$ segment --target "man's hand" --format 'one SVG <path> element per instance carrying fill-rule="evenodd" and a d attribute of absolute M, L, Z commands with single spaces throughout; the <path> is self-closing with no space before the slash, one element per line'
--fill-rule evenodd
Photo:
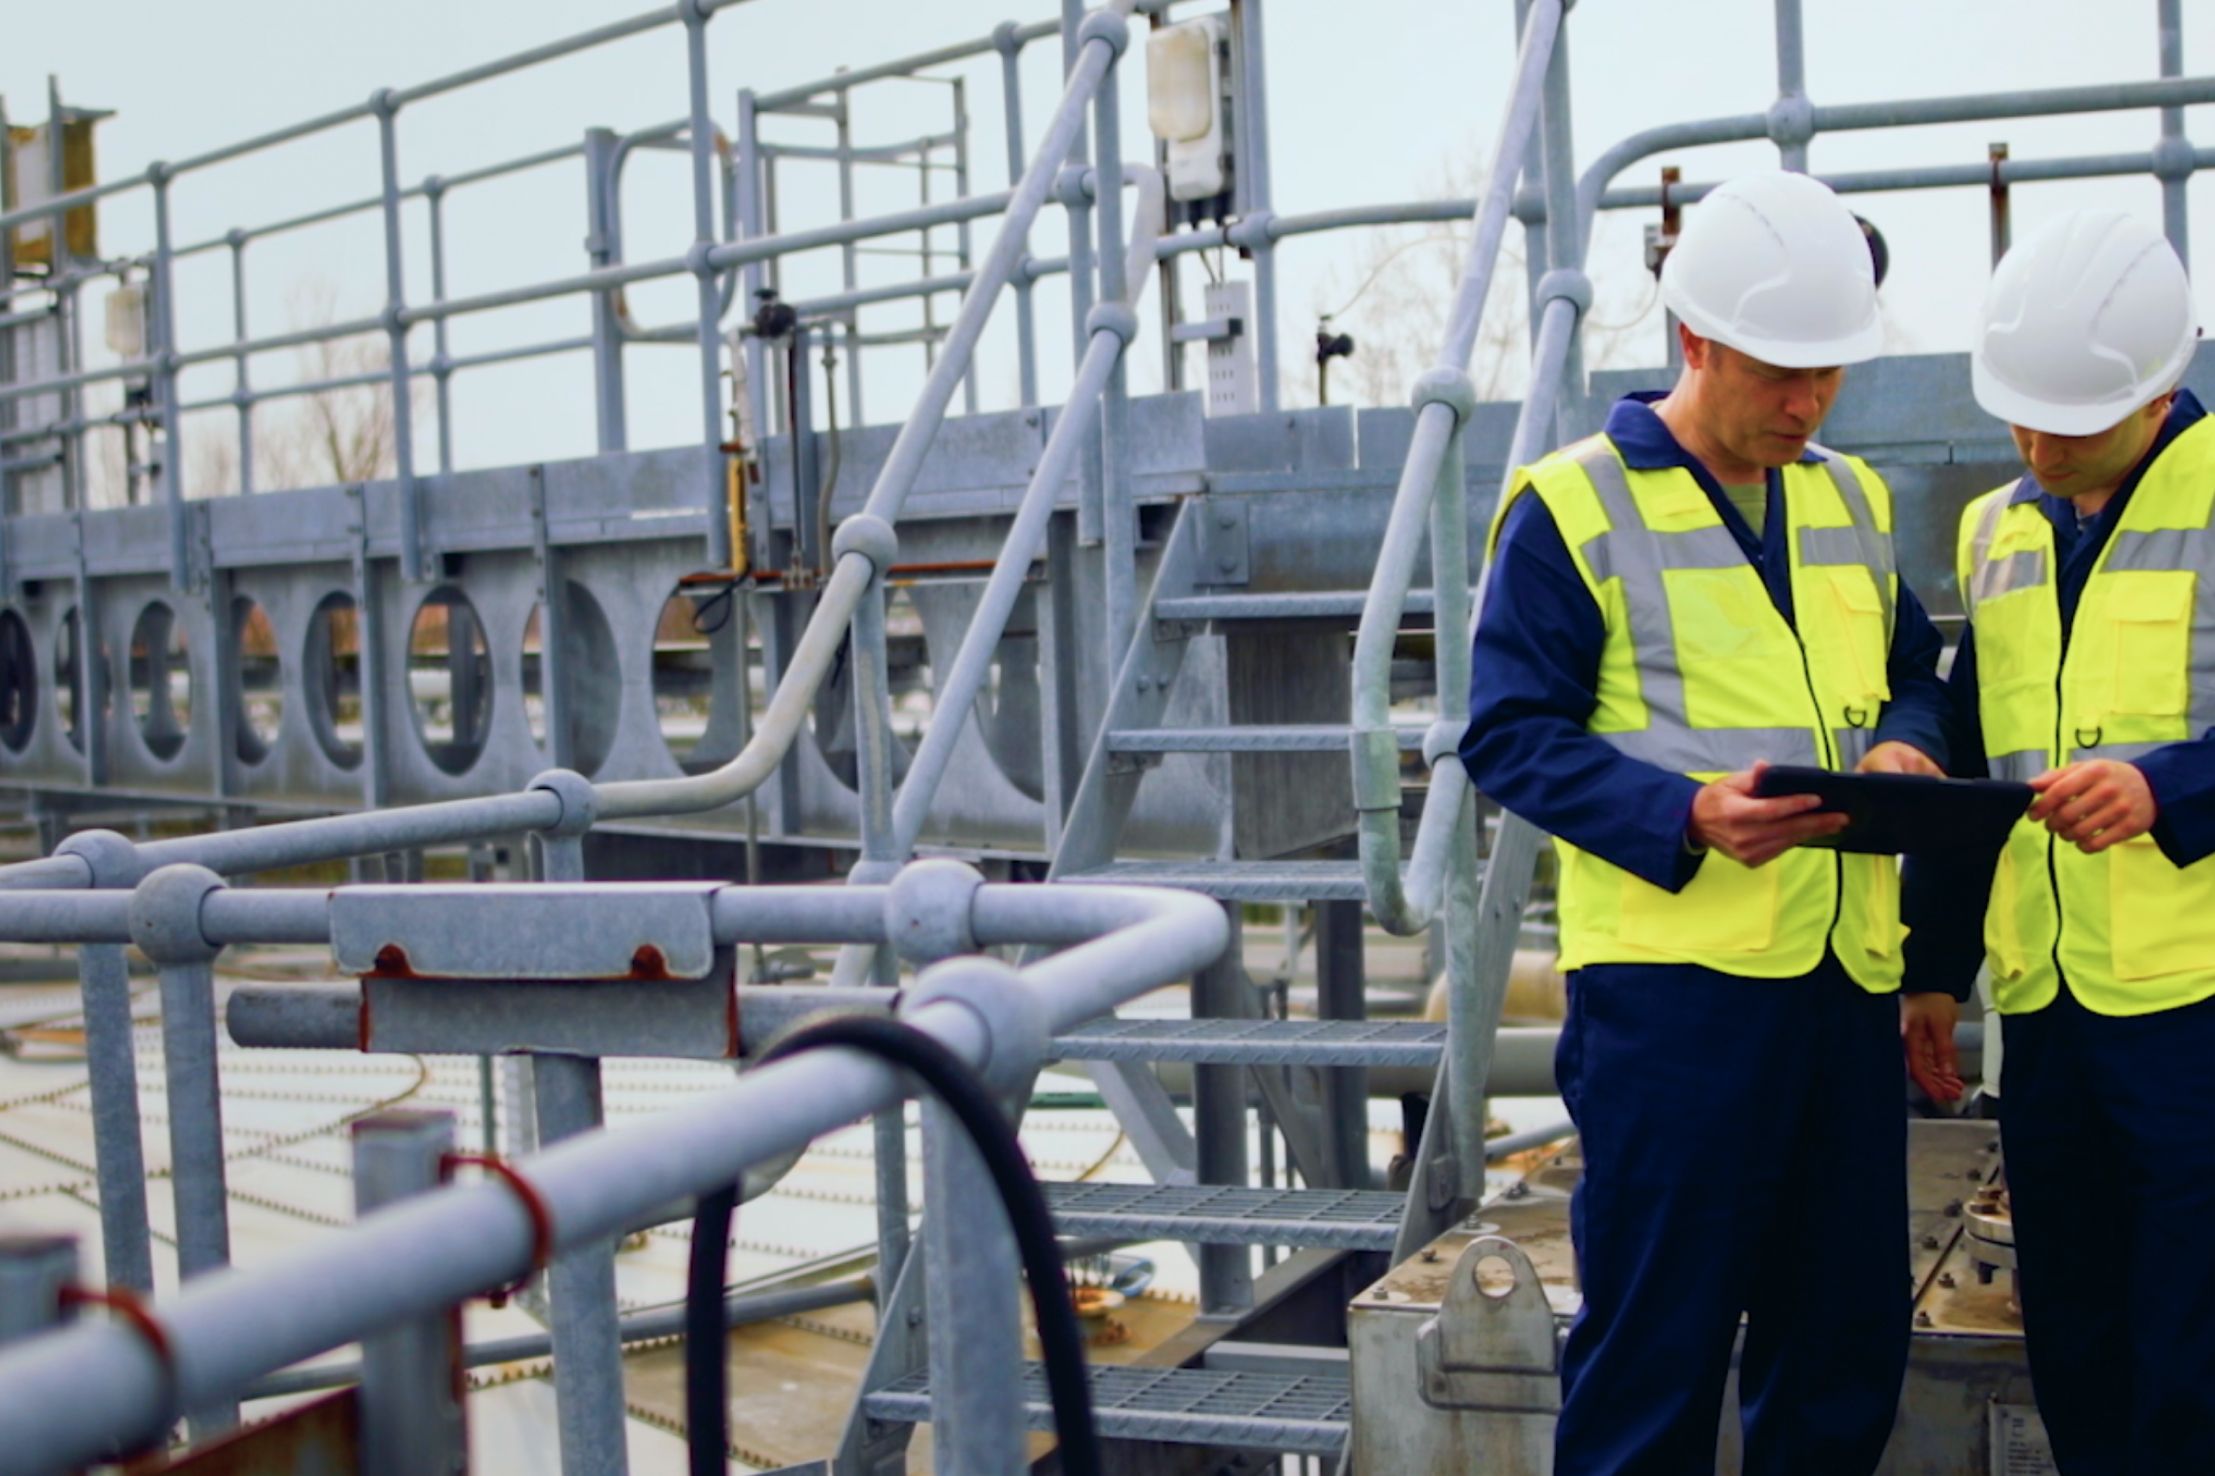
<path fill-rule="evenodd" d="M 1811 793 L 1759 799 L 1752 793 L 1755 782 L 1768 765 L 1760 762 L 1752 768 L 1706 783 L 1694 797 L 1687 836 L 1694 845 L 1711 848 L 1748 867 L 1759 867 L 1793 846 L 1840 831 L 1848 824 L 1848 816 L 1838 812 L 1813 813 L 1822 800 Z"/>
<path fill-rule="evenodd" d="M 1945 773 L 1937 763 L 1921 751 L 1906 743 L 1894 740 L 1876 744 L 1860 760 L 1856 771 L 1862 773 L 1908 774 L 1943 779 Z"/>
<path fill-rule="evenodd" d="M 1959 1099 L 1963 1092 L 1954 1037 L 1959 1004 L 1945 993 L 1903 993 L 1900 998 L 1901 1035 L 1908 1073 L 1920 1089 L 1935 1102 L 1950 1103 Z"/>
<path fill-rule="evenodd" d="M 2116 760 L 2096 759 L 2080 761 L 2046 772 L 2029 781 L 2038 796 L 2027 812 L 2028 818 L 2044 824 L 2058 838 L 2075 844 L 2084 852 L 2091 855 L 2146 833 L 2157 819 L 2157 806 L 2144 774 L 2136 766 Z"/>

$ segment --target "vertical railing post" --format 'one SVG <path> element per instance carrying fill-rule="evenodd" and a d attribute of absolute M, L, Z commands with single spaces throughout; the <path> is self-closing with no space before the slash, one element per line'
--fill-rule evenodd
<path fill-rule="evenodd" d="M 688 126 L 692 177 L 694 241 L 686 257 L 695 279 L 703 422 L 702 477 L 709 568 L 731 568 L 733 553 L 721 454 L 722 428 L 720 294 L 716 271 L 710 259 L 716 236 L 714 209 L 714 129 L 710 107 L 705 33 L 709 14 L 700 0 L 684 0 L 689 96 Z"/>
<path fill-rule="evenodd" d="M 1022 1374 L 1015 1246 L 995 1183 L 953 1112 L 931 1098 L 922 1107 L 927 1212 L 924 1223 L 925 1283 L 931 1377 L 931 1415 L 934 1469 L 941 1476 L 1022 1471 L 1025 1441 L 1020 1399 L 1010 1396 L 1020 1387 Z"/>
<path fill-rule="evenodd" d="M 411 385 L 406 326 L 401 191 L 396 142 L 397 94 L 391 89 L 381 89 L 369 101 L 377 120 L 382 180 L 382 209 L 387 297 L 383 316 L 386 330 L 400 535 L 400 566 L 403 579 L 412 583 L 423 578 L 424 551 L 419 488 L 415 475 Z"/>
<path fill-rule="evenodd" d="M 1502 999 L 1477 997 L 1486 982 L 1475 973 L 1476 908 L 1478 879 L 1474 795 L 1465 791 L 1453 821 L 1453 839 L 1441 911 L 1445 920 L 1448 987 L 1448 1093 L 1459 1193 L 1475 1197 L 1484 1181 L 1484 1094 Z M 1441 463 L 1431 506 L 1430 534 L 1434 612 L 1436 685 L 1441 718 L 1465 719 L 1471 698 L 1471 610 L 1465 456 L 1467 422 L 1458 419 Z M 1439 761 L 1459 762 L 1450 754 Z"/>
<path fill-rule="evenodd" d="M 764 234 L 758 116 L 755 93 L 749 88 L 738 92 L 738 116 L 736 146 L 736 191 L 741 237 L 751 239 Z M 747 392 L 750 417 L 756 438 L 767 437 L 769 425 L 768 364 L 765 345 L 758 335 L 747 335 L 745 342 Z M 765 281 L 765 263 L 757 259 L 743 265 L 741 316 L 751 315 Z"/>
<path fill-rule="evenodd" d="M 1128 444 L 1127 355 L 1116 356 L 1099 412 L 1107 639 L 1110 669 L 1114 669 L 1132 640 L 1137 600 L 1135 556 L 1136 528 L 1127 458 Z M 1103 12 L 1079 31 L 1081 35 L 1103 34 L 1116 40 L 1115 58 L 1094 97 L 1094 206 L 1097 213 L 1097 244 L 1101 302 L 1124 303 L 1134 300 L 1141 284 L 1128 281 L 1122 203 L 1123 171 L 1120 126 L 1120 57 L 1128 39 L 1128 26 L 1120 17 Z"/>
<path fill-rule="evenodd" d="M 1237 32 L 1243 117 L 1239 120 L 1243 149 L 1242 213 L 1254 226 L 1246 242 L 1254 263 L 1257 368 L 1262 414 L 1276 414 L 1281 404 L 1276 270 L 1269 227 L 1273 209 L 1267 111 L 1263 0 L 1239 0 L 1233 9 Z"/>
<path fill-rule="evenodd" d="M 236 416 L 240 496 L 253 493 L 253 396 L 251 392 L 248 355 L 243 349 L 234 356 L 234 386 L 232 398 Z M 243 230 L 235 228 L 228 233 L 234 309 L 234 332 L 236 341 L 242 345 L 248 340 L 248 321 L 245 286 L 245 248 L 248 238 Z"/>
<path fill-rule="evenodd" d="M 622 1476 L 627 1469 L 613 1240 L 604 1240 L 571 1250 L 555 1260 L 548 1273 L 563 1476 Z M 604 1125 L 601 1063 L 593 1057 L 535 1053 L 530 1059 L 538 1146 L 544 1147 Z M 549 833 L 542 836 L 542 878 L 552 883 L 585 880 L 581 833 Z"/>
<path fill-rule="evenodd" d="M 0 1346 L 41 1333 L 68 1320 L 64 1292 L 78 1280 L 78 1259 L 74 1238 L 65 1235 L 30 1233 L 0 1234 Z"/>
<path fill-rule="evenodd" d="M 217 1031 L 212 963 L 220 949 L 206 940 L 199 921 L 206 896 L 223 888 L 222 879 L 199 865 L 179 864 L 157 870 L 134 888 L 129 909 L 130 932 L 139 949 L 158 966 L 177 1256 L 180 1279 L 189 1280 L 229 1265 L 226 1169 L 217 1063 Z M 185 1412 L 195 1440 L 237 1424 L 236 1399 Z"/>
<path fill-rule="evenodd" d="M 1005 21 L 995 28 L 992 39 L 1001 59 L 1009 185 L 1012 189 L 1027 165 L 1021 112 L 1020 43 L 1015 22 Z M 1014 278 L 1017 332 L 1019 400 L 1026 409 L 1038 403 L 1036 343 L 1033 296 L 1034 283 L 1030 273 L 1027 251 Z"/>
<path fill-rule="evenodd" d="M 850 632 L 853 669 L 850 697 L 853 706 L 861 822 L 861 866 L 870 881 L 886 882 L 902 860 L 893 818 L 891 745 L 896 741 L 891 731 L 884 574 L 877 569 L 855 611 Z M 897 957 L 889 946 L 878 946 L 873 953 L 872 975 L 877 984 L 889 986 L 897 983 Z M 947 721 L 966 721 L 966 714 L 948 713 Z"/>
<path fill-rule="evenodd" d="M 7 528 L 5 519 L 16 511 L 14 492 L 15 473 L 8 467 L 6 457 L 0 454 L 0 576 L 4 576 Z M 14 229 L 0 229 L 0 287 L 12 289 L 8 301 L 11 310 L 15 305 Z M 17 335 L 15 328 L 0 328 L 0 385 L 12 384 L 15 378 L 15 343 Z M 12 170 L 0 169 L 0 213 L 12 212 L 17 206 Z M 16 429 L 20 419 L 19 402 L 12 398 L 0 402 L 0 431 Z M 5 99 L 0 97 L 0 141 L 10 137 Z"/>
<path fill-rule="evenodd" d="M 154 265 L 155 307 L 149 337 L 154 341 L 156 361 L 152 377 L 156 407 L 162 428 L 161 485 L 169 523 L 171 586 L 180 593 L 191 588 L 187 511 L 183 502 L 181 429 L 176 386 L 176 354 L 172 240 L 169 209 L 170 166 L 156 162 L 147 171 L 152 188 L 156 241 Z M 52 228 L 56 241 L 63 235 L 62 217 L 55 217 Z"/>
<path fill-rule="evenodd" d="M 60 284 L 55 295 L 57 369 L 66 376 L 84 367 L 79 283 L 66 231 L 66 213 L 48 216 L 50 280 Z M 87 505 L 83 392 L 78 386 L 60 392 L 56 415 L 69 429 L 62 434 L 58 447 L 62 460 L 65 506 L 82 509 Z M 65 110 L 61 100 L 58 81 L 50 76 L 48 90 L 47 188 L 50 197 L 66 192 L 65 152 Z"/>
<path fill-rule="evenodd" d="M 1812 118 L 1805 89 L 1804 33 L 1801 0 L 1774 0 L 1777 96 L 1770 113 L 1770 134 L 1779 151 L 1780 166 L 1788 171 L 1805 172 L 1808 166 L 1808 147 Z"/>
<path fill-rule="evenodd" d="M 966 103 L 966 79 L 956 77 L 951 84 L 954 120 L 953 152 L 954 198 L 968 198 L 971 187 L 969 147 L 969 116 Z M 973 242 L 972 223 L 966 218 L 956 222 L 956 261 L 959 272 L 969 273 L 973 266 Z M 979 411 L 979 367 L 977 355 L 971 353 L 963 381 L 964 413 L 974 415 Z M 927 179 L 932 149 L 925 147 L 923 165 Z M 1019 269 L 1014 275 L 1019 280 L 1022 274 Z"/>
<path fill-rule="evenodd" d="M 2161 182 L 2165 235 L 2181 260 L 2189 266 L 2188 184 L 2196 166 L 2195 152 L 2184 132 L 2184 110 L 2181 106 L 2160 109 L 2160 136 L 2155 146 L 2155 173 Z M 2183 76 L 2182 0 L 2157 0 L 2160 75 L 2165 79 Z"/>
<path fill-rule="evenodd" d="M 592 346 L 597 449 L 603 452 L 627 450 L 627 424 L 621 328 L 617 312 L 618 292 L 613 289 L 592 294 Z M 612 129 L 587 129 L 584 140 L 584 160 L 588 200 L 586 246 L 590 268 L 597 270 L 621 260 L 619 177 L 616 170 L 619 142 Z"/>
<path fill-rule="evenodd" d="M 452 369 L 449 345 L 449 320 L 442 314 L 433 320 L 433 355 L 431 363 L 438 431 L 438 466 L 442 476 L 453 472 L 453 448 L 451 387 Z M 443 302 L 446 293 L 444 203 L 446 184 L 442 177 L 433 174 L 422 185 L 428 217 L 431 290 L 433 301 Z"/>
<path fill-rule="evenodd" d="M 1073 360 L 1081 360 L 1089 341 L 1088 321 L 1093 303 L 1094 277 L 1091 207 L 1082 188 L 1081 173 L 1091 158 L 1089 130 L 1080 118 L 1069 159 L 1075 175 L 1066 172 L 1060 196 L 1066 208 L 1068 237 L 1068 274 L 1071 296 Z M 1080 546 L 1096 546 L 1102 539 L 1101 481 L 1098 455 L 1089 444 L 1082 459 L 1077 523 Z M 1086 14 L 1084 0 L 1062 0 L 1062 38 L 1065 76 L 1074 66 L 1079 49 L 1079 32 Z"/>
<path fill-rule="evenodd" d="M 154 1289 L 147 1211 L 146 1184 L 128 972 L 123 947 L 113 944 L 87 944 L 80 947 L 78 962 L 92 1112 L 106 1282 L 149 1295 Z"/>
<path fill-rule="evenodd" d="M 1587 247 L 1578 226 L 1569 71 L 1569 42 L 1567 20 L 1563 15 L 1552 46 L 1545 76 L 1540 131 L 1543 143 L 1544 181 L 1549 249 L 1554 270 L 1581 270 Z M 1552 427 L 1556 443 L 1569 439 L 1566 428 L 1570 416 L 1583 414 L 1585 375 L 1582 353 L 1582 316 L 1580 312 L 1563 360 L 1563 394 L 1556 402 Z"/>
<path fill-rule="evenodd" d="M 1195 1164 L 1199 1183 L 1243 1189 L 1249 1184 L 1247 1082 L 1247 1068 L 1235 1065 L 1195 1065 L 1193 1069 Z M 1248 1309 L 1253 1303 L 1252 1257 L 1247 1246 L 1202 1244 L 1198 1252 L 1202 1314 Z M 1193 980 L 1193 1015 L 1205 1018 L 1237 1018 L 1244 1013 L 1238 993 L 1249 988 L 1244 965 L 1237 903 L 1224 904 L 1231 921 L 1230 944 L 1219 959 L 1202 970 Z"/>
<path fill-rule="evenodd" d="M 359 1401 L 361 1470 L 365 1476 L 458 1476 L 468 1464 L 465 1419 L 458 1388 L 462 1316 L 456 1307 L 363 1339 Z M 355 1121 L 351 1128 L 357 1217 L 440 1186 L 446 1157 L 454 1148 L 454 1118 L 447 1112 L 389 1111 Z"/>

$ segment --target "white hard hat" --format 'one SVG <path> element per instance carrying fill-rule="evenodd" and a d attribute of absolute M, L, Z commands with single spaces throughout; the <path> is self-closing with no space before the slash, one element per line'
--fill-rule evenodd
<path fill-rule="evenodd" d="M 1803 174 L 1767 171 L 1737 177 L 1711 191 L 1692 211 L 1661 272 L 1661 291 L 1667 307 L 1695 333 L 1771 364 L 1792 368 L 1840 366 L 1876 357 L 1883 343 L 1870 246 L 1854 216 L 1827 186 Z"/>
<path fill-rule="evenodd" d="M 2137 409 L 2176 387 L 2191 359 L 2198 334 L 2189 281 L 2176 254 L 2158 230 L 2126 213 L 2110 210 L 2081 210 L 2052 220 L 2009 250 L 1988 283 L 1972 365 L 1973 395 L 1987 412 L 2012 425 L 2064 436 L 2093 435 L 2117 425 Z"/>

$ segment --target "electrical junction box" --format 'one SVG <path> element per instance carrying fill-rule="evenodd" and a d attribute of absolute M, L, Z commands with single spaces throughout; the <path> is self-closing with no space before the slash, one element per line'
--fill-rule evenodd
<path fill-rule="evenodd" d="M 1230 143 L 1233 86 L 1228 17 L 1220 12 L 1156 30 L 1147 41 L 1148 126 L 1164 148 L 1169 197 L 1180 203 L 1225 196 L 1232 186 Z"/>
<path fill-rule="evenodd" d="M 112 289 L 105 303 L 104 342 L 109 349 L 120 357 L 133 360 L 144 357 L 146 342 L 146 290 L 138 284 L 125 284 Z"/>

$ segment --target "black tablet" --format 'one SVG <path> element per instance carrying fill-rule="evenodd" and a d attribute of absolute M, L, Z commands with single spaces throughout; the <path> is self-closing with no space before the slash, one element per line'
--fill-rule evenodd
<path fill-rule="evenodd" d="M 2036 796 L 2028 784 L 2011 781 L 1954 779 L 1892 774 L 1847 774 L 1812 767 L 1773 766 L 1762 772 L 1753 791 L 1759 798 L 1808 793 L 1821 797 L 1821 810 L 1847 813 L 1848 827 L 1835 835 L 1809 842 L 1811 846 L 1874 854 L 1920 853 L 1996 847 Z"/>

